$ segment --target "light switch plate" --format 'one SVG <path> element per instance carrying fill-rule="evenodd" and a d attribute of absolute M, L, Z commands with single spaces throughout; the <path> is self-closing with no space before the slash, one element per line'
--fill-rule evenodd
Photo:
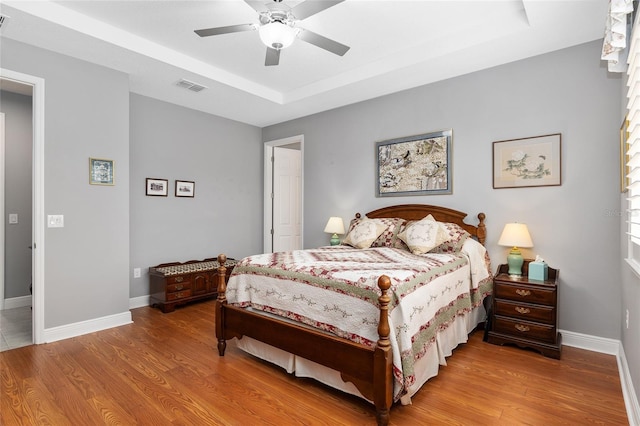
<path fill-rule="evenodd" d="M 18 214 L 9 214 L 9 224 L 18 224 Z"/>
<path fill-rule="evenodd" d="M 49 228 L 59 228 L 64 227 L 64 215 L 48 215 L 47 223 Z"/>

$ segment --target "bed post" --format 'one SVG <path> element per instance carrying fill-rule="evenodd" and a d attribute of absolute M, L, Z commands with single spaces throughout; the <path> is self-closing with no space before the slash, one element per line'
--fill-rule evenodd
<path fill-rule="evenodd" d="M 226 268 L 225 266 L 227 258 L 225 254 L 219 254 L 217 260 L 218 260 L 217 279 L 218 277 L 217 292 L 218 291 L 215 309 L 216 336 L 218 340 L 217 348 L 220 356 L 223 356 L 226 348 L 226 343 L 224 331 L 225 320 L 223 307 L 227 304 L 226 293 Z"/>
<path fill-rule="evenodd" d="M 484 245 L 486 237 L 486 227 L 484 221 L 486 217 L 487 216 L 483 213 L 478 213 L 479 224 L 477 228 L 477 233 L 478 241 L 483 245 Z"/>
<path fill-rule="evenodd" d="M 378 326 L 379 339 L 377 343 L 374 355 L 374 373 L 373 377 L 374 385 L 374 402 L 376 409 L 376 416 L 378 425 L 388 425 L 389 421 L 389 411 L 392 405 L 393 393 L 393 375 L 392 371 L 393 365 L 390 338 L 389 340 L 390 328 L 388 316 L 390 298 L 388 291 L 391 285 L 391 280 L 387 275 L 381 275 L 378 280 L 378 286 L 381 291 L 381 295 L 378 299 L 380 312 L 380 318 Z"/>

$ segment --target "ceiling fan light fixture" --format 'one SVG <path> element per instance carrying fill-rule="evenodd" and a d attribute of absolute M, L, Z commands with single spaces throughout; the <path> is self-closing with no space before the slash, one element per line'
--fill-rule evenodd
<path fill-rule="evenodd" d="M 279 50 L 289 47 L 295 39 L 298 32 L 296 28 L 278 21 L 276 21 L 263 25 L 259 29 L 259 35 L 261 40 L 267 47 Z"/>

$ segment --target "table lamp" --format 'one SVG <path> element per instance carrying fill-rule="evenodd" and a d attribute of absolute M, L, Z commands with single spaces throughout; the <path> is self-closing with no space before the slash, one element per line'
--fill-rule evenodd
<path fill-rule="evenodd" d="M 505 226 L 498 242 L 499 245 L 504 246 L 512 247 L 512 248 L 507 258 L 507 262 L 509 269 L 509 275 L 514 276 L 522 276 L 522 267 L 524 260 L 518 247 L 528 248 L 533 246 L 533 244 L 526 224 L 520 223 L 508 223 Z"/>
<path fill-rule="evenodd" d="M 332 246 L 340 244 L 340 240 L 337 234 L 344 234 L 345 232 L 344 225 L 343 221 L 341 217 L 330 217 L 324 230 L 325 233 L 333 234 L 331 238 L 330 243 Z"/>

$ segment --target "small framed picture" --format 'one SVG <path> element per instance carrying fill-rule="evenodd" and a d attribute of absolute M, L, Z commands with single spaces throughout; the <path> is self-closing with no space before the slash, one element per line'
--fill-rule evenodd
<path fill-rule="evenodd" d="M 561 133 L 493 142 L 493 189 L 544 186 L 561 186 Z"/>
<path fill-rule="evenodd" d="M 175 180 L 175 197 L 194 197 L 195 193 L 195 182 L 191 181 L 187 181 Z"/>
<path fill-rule="evenodd" d="M 93 158 L 89 158 L 89 170 L 90 184 L 95 185 L 114 185 L 114 161 L 112 160 Z"/>
<path fill-rule="evenodd" d="M 168 196 L 168 180 L 164 179 L 150 178 L 146 178 L 146 195 L 149 196 L 164 196 L 164 197 Z"/>

